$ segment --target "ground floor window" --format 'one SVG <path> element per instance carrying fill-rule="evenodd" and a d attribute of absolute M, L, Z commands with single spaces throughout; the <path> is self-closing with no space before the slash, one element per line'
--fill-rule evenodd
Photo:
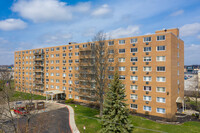
<path fill-rule="evenodd" d="M 146 111 L 151 111 L 151 106 L 143 106 L 143 110 Z"/>
<path fill-rule="evenodd" d="M 163 113 L 163 114 L 167 111 L 163 108 L 158 108 L 156 109 L 157 113 Z"/>
<path fill-rule="evenodd" d="M 131 104 L 130 107 L 132 109 L 137 109 L 138 108 L 137 104 Z"/>

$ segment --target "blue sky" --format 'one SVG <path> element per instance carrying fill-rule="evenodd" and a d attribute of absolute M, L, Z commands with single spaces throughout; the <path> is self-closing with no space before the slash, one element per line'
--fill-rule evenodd
<path fill-rule="evenodd" d="M 200 64 L 200 51 L 199 53 L 200 45 L 200 0 L 93 0 L 89 1 L 85 0 L 13 0 L 0 0 L 0 65 L 5 64 L 14 64 L 14 51 L 28 49 L 68 44 L 69 41 L 82 42 L 90 41 L 94 34 L 101 30 L 108 34 L 111 38 L 126 37 L 153 33 L 157 30 L 160 30 L 164 28 L 179 28 L 180 30 L 181 39 L 185 42 L 185 65 L 194 64 Z"/>

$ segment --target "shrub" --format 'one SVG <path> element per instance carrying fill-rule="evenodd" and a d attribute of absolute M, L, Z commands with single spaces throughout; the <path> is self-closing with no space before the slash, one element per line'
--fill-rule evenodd
<path fill-rule="evenodd" d="M 147 111 L 145 111 L 145 116 L 149 116 L 149 112 Z"/>
<path fill-rule="evenodd" d="M 191 115 L 194 117 L 196 117 L 194 113 Z"/>
<path fill-rule="evenodd" d="M 137 110 L 133 109 L 131 109 L 130 112 L 132 114 L 137 114 Z"/>
<path fill-rule="evenodd" d="M 185 99 L 186 102 L 190 102 L 190 98 L 187 96 Z"/>
<path fill-rule="evenodd" d="M 70 103 L 74 103 L 74 99 L 68 99 L 65 101 L 66 104 Z"/>
<path fill-rule="evenodd" d="M 87 105 L 92 108 L 96 108 L 99 109 L 100 108 L 100 104 L 98 103 L 91 102 Z"/>

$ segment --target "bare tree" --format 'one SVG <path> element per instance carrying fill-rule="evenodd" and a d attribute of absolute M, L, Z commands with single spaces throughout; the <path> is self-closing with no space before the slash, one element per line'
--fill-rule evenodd
<path fill-rule="evenodd" d="M 117 64 L 115 63 L 114 65 L 114 60 L 117 56 L 116 48 L 114 46 L 114 41 L 110 40 L 109 42 L 111 46 L 108 46 L 106 39 L 106 35 L 102 32 L 98 32 L 94 37 L 92 41 L 86 44 L 81 48 L 80 48 L 79 77 L 80 86 L 79 91 L 80 97 L 84 98 L 86 100 L 98 102 L 100 107 L 100 118 L 102 115 L 103 107 L 104 95 L 105 91 L 106 93 L 106 88 L 108 88 L 109 81 L 110 81 L 108 77 L 112 78 L 113 74 L 114 76 L 114 71 L 110 70 L 114 68 L 115 68 Z"/>

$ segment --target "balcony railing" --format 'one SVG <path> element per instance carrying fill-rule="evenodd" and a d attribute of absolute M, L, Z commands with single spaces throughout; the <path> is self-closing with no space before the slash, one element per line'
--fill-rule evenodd
<path fill-rule="evenodd" d="M 35 78 L 40 79 L 40 78 L 44 78 L 44 76 L 42 75 L 36 75 Z"/>
<path fill-rule="evenodd" d="M 43 72 L 43 70 L 41 69 L 35 69 L 35 72 Z"/>
<path fill-rule="evenodd" d="M 40 57 L 39 58 L 35 58 L 35 61 L 41 61 L 45 59 L 41 57 Z"/>

